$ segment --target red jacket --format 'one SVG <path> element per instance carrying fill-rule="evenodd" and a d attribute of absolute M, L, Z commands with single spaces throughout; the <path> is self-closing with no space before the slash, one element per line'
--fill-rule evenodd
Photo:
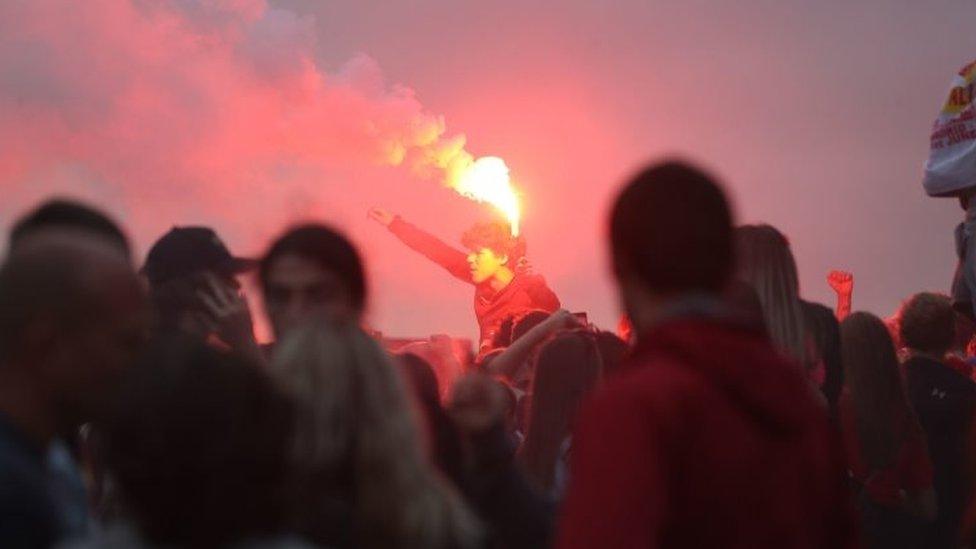
<path fill-rule="evenodd" d="M 506 318 L 539 309 L 552 312 L 560 308 L 560 303 L 556 295 L 550 290 L 541 276 L 517 269 L 514 278 L 506 287 L 499 291 L 494 291 L 488 283 L 477 284 L 474 299 L 474 308 L 480 330 L 480 346 L 490 344 L 500 325 Z M 411 224 L 396 217 L 389 227 L 390 231 L 409 247 L 445 268 L 452 275 L 465 282 L 473 284 L 471 269 L 467 259 L 468 254 L 449 245 Z"/>
<path fill-rule="evenodd" d="M 828 424 L 827 413 L 798 366 L 782 358 L 759 333 L 715 320 L 687 319 L 670 321 L 643 336 L 631 361 L 586 404 L 580 414 L 572 448 L 570 482 L 556 545 L 561 549 L 592 548 L 714 547 L 733 548 L 818 548 L 853 547 L 856 538 L 840 440 Z"/>

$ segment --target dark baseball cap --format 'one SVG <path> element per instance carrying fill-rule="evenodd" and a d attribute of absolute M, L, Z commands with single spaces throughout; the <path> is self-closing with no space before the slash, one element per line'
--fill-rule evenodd
<path fill-rule="evenodd" d="M 231 276 L 251 270 L 257 266 L 257 260 L 233 257 L 226 246 L 212 229 L 205 227 L 174 227 L 157 241 L 149 251 L 146 262 L 141 271 L 148 279 L 151 284 L 157 284 L 173 279 L 205 271 L 211 271 L 219 275 Z"/>

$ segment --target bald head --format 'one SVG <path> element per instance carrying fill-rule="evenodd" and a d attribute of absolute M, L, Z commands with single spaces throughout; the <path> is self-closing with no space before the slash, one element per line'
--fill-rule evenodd
<path fill-rule="evenodd" d="M 137 276 L 118 247 L 100 236 L 82 232 L 51 229 L 35 233 L 19 242 L 0 269 L 0 375 L 4 381 L 29 383 L 56 409 L 59 417 L 67 421 L 83 421 L 92 409 L 90 405 L 105 397 L 104 391 L 133 359 L 146 332 L 146 304 Z"/>

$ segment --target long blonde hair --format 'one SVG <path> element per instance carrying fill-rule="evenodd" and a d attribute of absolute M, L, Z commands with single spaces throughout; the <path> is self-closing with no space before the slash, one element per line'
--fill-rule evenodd
<path fill-rule="evenodd" d="M 767 330 L 774 344 L 784 353 L 794 358 L 806 367 L 811 365 L 801 302 L 799 296 L 799 286 L 796 262 L 786 237 L 771 225 L 746 225 L 736 228 L 735 233 L 738 278 L 753 287 L 759 297 Z"/>
<path fill-rule="evenodd" d="M 462 548 L 474 546 L 480 541 L 480 528 L 458 495 L 434 469 L 426 456 L 414 408 L 394 363 L 379 345 L 355 325 L 322 319 L 297 330 L 287 338 L 277 351 L 272 364 L 273 373 L 287 392 L 296 402 L 300 411 L 294 450 L 295 465 L 307 478 L 334 485 L 317 487 L 329 491 L 340 485 L 348 492 L 354 545 L 361 547 L 403 547 Z"/>

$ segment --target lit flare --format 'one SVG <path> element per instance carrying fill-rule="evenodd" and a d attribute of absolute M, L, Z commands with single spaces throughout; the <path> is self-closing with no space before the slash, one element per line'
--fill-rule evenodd
<path fill-rule="evenodd" d="M 458 171 L 459 175 L 449 183 L 452 188 L 461 195 L 476 201 L 490 204 L 499 210 L 509 222 L 513 236 L 518 236 L 521 215 L 519 198 L 511 182 L 509 170 L 503 159 L 496 157 L 489 156 L 479 158 Z"/>

